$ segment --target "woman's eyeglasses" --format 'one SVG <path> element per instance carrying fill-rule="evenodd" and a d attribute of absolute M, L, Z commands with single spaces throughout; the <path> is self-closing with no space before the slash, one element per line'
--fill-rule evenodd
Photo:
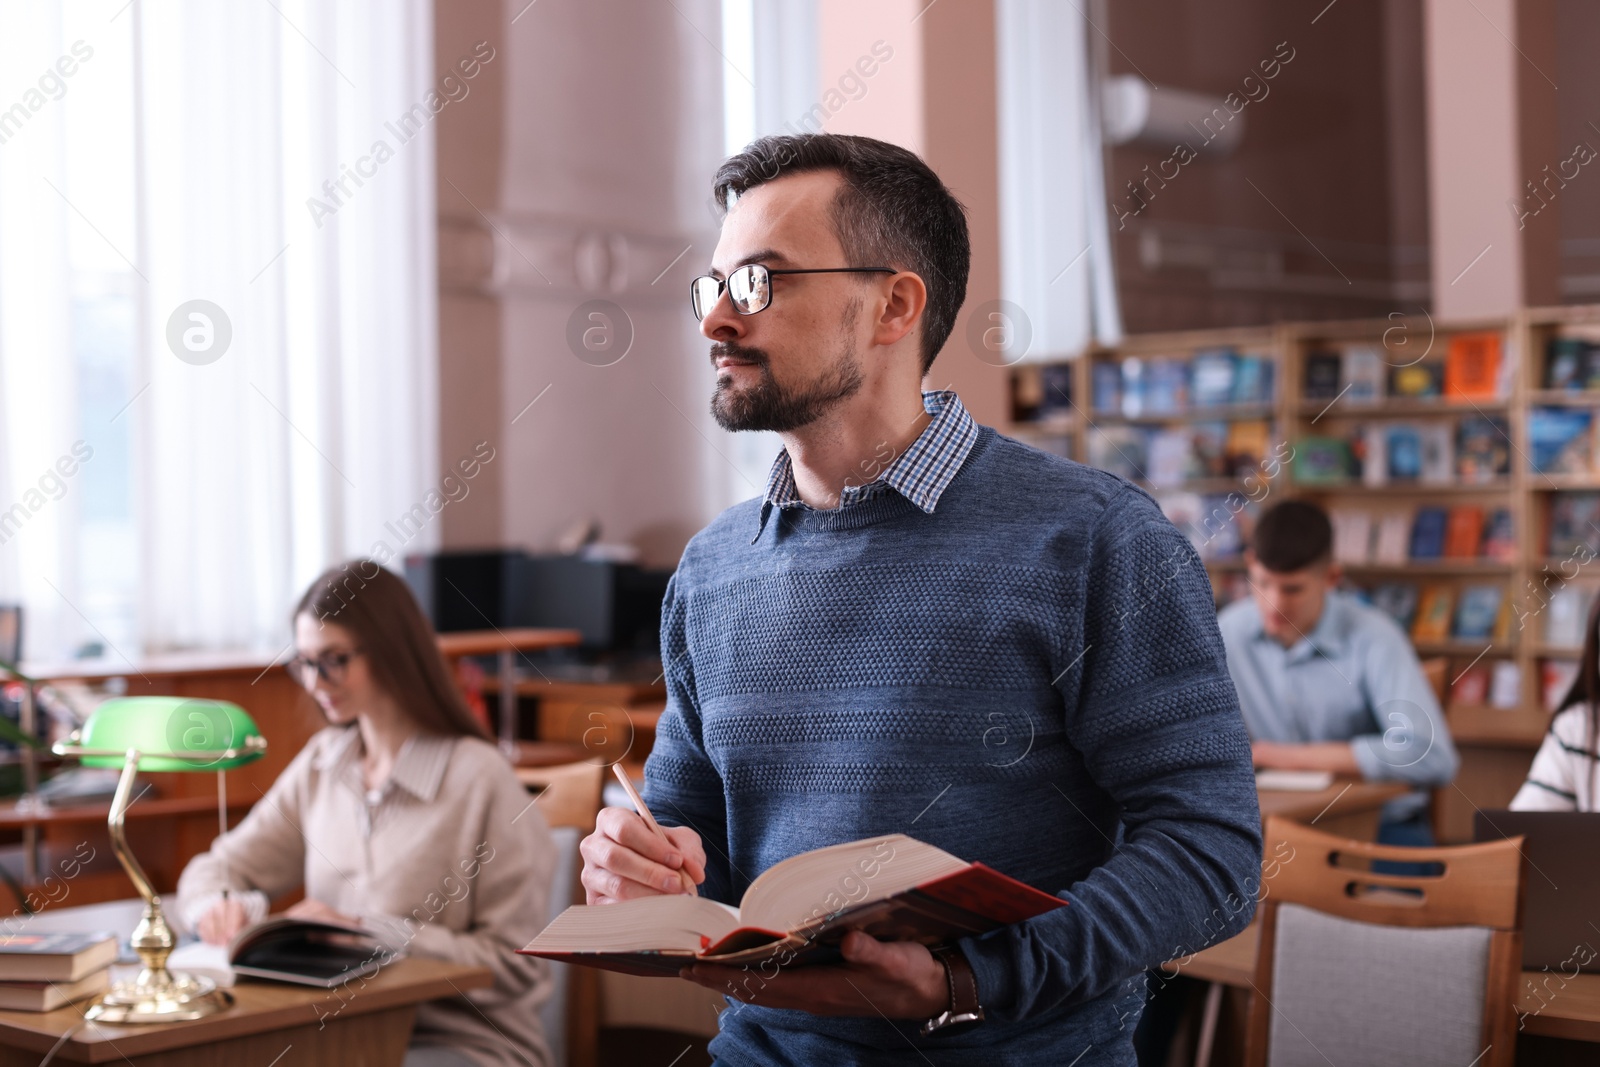
<path fill-rule="evenodd" d="M 770 269 L 760 264 L 748 264 L 735 269 L 725 281 L 710 275 L 698 277 L 691 282 L 692 307 L 697 321 L 702 321 L 715 305 L 723 290 L 727 289 L 733 309 L 741 315 L 753 315 L 767 308 L 771 302 L 771 277 L 779 275 L 833 273 L 900 273 L 894 269 L 885 267 L 870 268 Z"/>
<path fill-rule="evenodd" d="M 341 685 L 344 679 L 351 659 L 360 654 L 359 648 L 348 651 L 331 651 L 314 658 L 298 655 L 289 661 L 285 667 L 290 676 L 307 689 L 312 687 L 318 677 L 330 685 Z"/>

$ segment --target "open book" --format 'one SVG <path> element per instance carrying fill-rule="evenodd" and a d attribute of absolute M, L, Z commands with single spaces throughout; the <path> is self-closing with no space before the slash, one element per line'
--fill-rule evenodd
<path fill-rule="evenodd" d="M 695 960 L 745 966 L 775 960 L 788 966 L 840 959 L 838 944 L 851 929 L 883 939 L 916 941 L 934 946 L 1027 919 L 1066 905 L 1065 901 L 976 863 L 970 863 L 902 834 L 829 846 L 785 859 L 755 878 L 737 909 L 704 897 L 681 895 L 650 897 L 604 905 L 569 907 L 519 952 L 640 975 L 676 975 L 681 967 Z"/>
<path fill-rule="evenodd" d="M 390 956 L 370 931 L 342 924 L 277 916 L 240 930 L 226 947 L 201 941 L 185 944 L 174 951 L 168 959 L 168 968 L 208 976 L 224 987 L 231 987 L 239 974 L 331 989 L 354 979 L 376 973 Z"/>

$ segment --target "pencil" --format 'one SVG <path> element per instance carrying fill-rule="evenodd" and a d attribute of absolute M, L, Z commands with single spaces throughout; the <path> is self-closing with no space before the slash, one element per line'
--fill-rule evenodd
<path fill-rule="evenodd" d="M 670 840 L 657 822 L 620 764 L 612 764 L 613 771 L 639 814 L 654 834 L 670 845 Z M 678 872 L 686 892 L 692 895 L 698 895 L 698 890 L 686 869 L 679 867 Z"/>

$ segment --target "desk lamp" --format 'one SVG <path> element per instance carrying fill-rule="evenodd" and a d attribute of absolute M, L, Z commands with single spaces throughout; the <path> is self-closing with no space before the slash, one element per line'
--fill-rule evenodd
<path fill-rule="evenodd" d="M 229 1000 L 210 978 L 166 970 L 166 962 L 176 943 L 154 888 L 128 847 L 124 832 L 124 820 L 137 771 L 167 772 L 202 771 L 221 772 L 256 760 L 266 753 L 266 741 L 250 716 L 235 704 L 212 700 L 155 696 L 116 698 L 100 704 L 80 729 L 51 748 L 58 755 L 78 758 L 83 766 L 122 768 L 108 818 L 109 833 L 114 852 L 146 903 L 144 913 L 130 940 L 143 965 L 136 978 L 117 983 L 84 1014 L 87 1019 L 111 1023 L 169 1022 L 197 1019 L 228 1006 Z"/>

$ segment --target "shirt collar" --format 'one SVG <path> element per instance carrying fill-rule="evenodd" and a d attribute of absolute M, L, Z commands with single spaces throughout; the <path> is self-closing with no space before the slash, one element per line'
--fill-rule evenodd
<path fill-rule="evenodd" d="M 952 390 L 922 392 L 923 406 L 932 419 L 912 444 L 884 468 L 878 476 L 862 485 L 847 486 L 840 492 L 840 509 L 891 488 L 926 514 L 933 513 L 941 496 L 953 481 L 978 438 L 979 426 Z M 785 447 L 777 456 L 770 471 L 755 539 L 759 539 L 773 508 L 806 507 L 798 492 L 790 456 Z"/>
<path fill-rule="evenodd" d="M 421 801 L 430 802 L 436 798 L 455 743 L 454 736 L 415 734 L 404 743 L 388 779 Z M 334 770 L 346 776 L 355 771 L 353 781 L 362 789 L 359 763 L 361 755 L 359 728 L 352 726 L 343 731 L 326 746 L 314 761 L 319 770 Z"/>
<path fill-rule="evenodd" d="M 1296 663 L 1317 654 L 1330 658 L 1342 655 L 1346 648 L 1347 628 L 1345 621 L 1346 610 L 1344 594 L 1330 589 L 1325 598 L 1323 610 L 1317 623 L 1309 634 L 1301 634 L 1294 644 L 1285 649 L 1286 659 Z M 1257 639 L 1277 643 L 1276 639 L 1267 634 L 1258 609 L 1256 614 L 1255 635 Z"/>

